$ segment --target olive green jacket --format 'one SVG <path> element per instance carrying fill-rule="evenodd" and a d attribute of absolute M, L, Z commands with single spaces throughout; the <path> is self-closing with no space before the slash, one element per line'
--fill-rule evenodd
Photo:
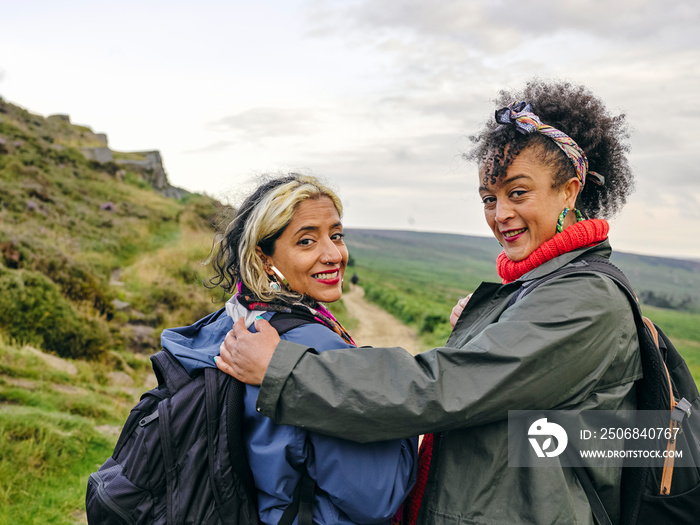
<path fill-rule="evenodd" d="M 594 523 L 587 497 L 570 468 L 508 468 L 507 414 L 509 410 L 586 409 L 614 410 L 635 408 L 634 381 L 642 376 L 637 337 L 632 311 L 625 295 L 610 278 L 597 274 L 571 274 L 548 281 L 509 307 L 509 299 L 524 281 L 540 278 L 568 263 L 583 252 L 609 257 L 611 250 L 607 241 L 593 248 L 581 249 L 552 259 L 509 285 L 483 283 L 472 297 L 445 346 L 413 356 L 401 348 L 326 351 L 318 356 L 313 349 L 281 341 L 265 375 L 258 399 L 258 410 L 277 422 L 362 442 L 392 439 L 431 432 L 437 433 L 430 473 L 419 517 L 420 524 L 469 524 L 510 525 L 520 523 L 546 524 Z M 620 468 L 609 467 L 590 468 L 592 481 L 614 523 L 619 520 Z"/>

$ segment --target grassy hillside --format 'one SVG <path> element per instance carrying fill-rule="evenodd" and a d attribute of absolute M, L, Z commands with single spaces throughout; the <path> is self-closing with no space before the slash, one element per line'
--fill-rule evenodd
<path fill-rule="evenodd" d="M 211 301 L 222 297 L 200 285 L 208 271 L 199 263 L 207 257 L 214 231 L 212 223 L 224 208 L 211 198 L 193 194 L 179 201 L 159 196 L 140 176 L 111 163 L 101 164 L 87 161 L 78 148 L 105 144 L 85 126 L 75 126 L 60 118 L 46 119 L 0 100 L 0 523 L 80 523 L 87 476 L 110 455 L 120 427 L 147 384 L 150 373 L 149 355 L 159 348 L 159 334 L 164 327 L 187 324 L 219 306 Z"/>
<path fill-rule="evenodd" d="M 88 162 L 74 145 L 80 145 L 81 137 L 90 143 L 94 136 L 86 128 L 58 119 L 43 119 L 8 103 L 0 102 L 0 248 L 0 327 L 11 340 L 43 346 L 64 357 L 104 358 L 110 349 L 127 349 L 132 343 L 125 337 L 123 328 L 131 324 L 157 328 L 189 319 L 195 303 L 201 312 L 211 309 L 209 298 L 196 283 L 200 271 L 189 256 L 162 261 L 169 267 L 159 274 L 147 271 L 143 256 L 175 243 L 210 242 L 213 231 L 209 218 L 217 211 L 218 203 L 209 198 L 195 195 L 179 202 L 159 196 L 136 174 L 120 169 L 116 164 Z"/>
<path fill-rule="evenodd" d="M 357 273 L 368 298 L 389 311 L 402 321 L 415 327 L 421 335 L 423 347 L 427 349 L 444 343 L 450 332 L 448 317 L 457 299 L 475 290 L 481 281 L 499 281 L 495 268 L 495 260 L 501 249 L 495 240 L 490 238 L 416 232 L 348 229 L 345 237 L 355 264 L 351 270 Z M 671 338 L 687 360 L 696 380 L 700 382 L 700 310 L 697 303 L 700 286 L 700 265 L 696 262 L 619 253 L 614 253 L 613 260 L 628 276 L 642 300 L 645 314 L 657 322 Z M 664 299 L 663 305 L 675 308 L 659 308 L 653 305 Z M 650 305 L 644 298 L 656 298 L 657 302 Z"/>

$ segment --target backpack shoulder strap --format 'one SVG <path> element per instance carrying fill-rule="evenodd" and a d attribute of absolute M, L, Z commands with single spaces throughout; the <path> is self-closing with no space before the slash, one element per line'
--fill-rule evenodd
<path fill-rule="evenodd" d="M 511 298 L 509 306 L 522 299 L 539 286 L 556 278 L 575 273 L 601 273 L 613 279 L 626 294 L 633 304 L 633 309 L 640 309 L 637 298 L 628 279 L 621 270 L 606 258 L 598 256 L 588 255 L 583 255 L 568 264 L 541 278 L 530 281 L 526 281 L 516 293 Z"/>
<path fill-rule="evenodd" d="M 245 384 L 231 376 L 227 376 L 228 386 L 225 400 L 227 417 L 226 428 L 228 439 L 228 447 L 232 470 L 241 482 L 247 492 L 246 496 L 256 503 L 257 499 L 252 473 L 245 452 L 245 444 L 242 430 L 245 392 Z M 304 472 L 293 495 L 293 500 L 280 519 L 280 525 L 292 525 L 298 514 L 298 525 L 311 525 L 315 487 L 315 483 L 308 473 Z M 281 335 L 299 326 L 313 322 L 309 319 L 303 318 L 293 313 L 275 313 L 269 322 Z M 215 377 L 217 373 L 224 374 L 215 369 L 205 369 L 208 407 L 209 417 L 213 422 L 220 410 L 216 403 L 215 391 L 218 387 Z M 222 483 L 218 480 L 214 462 L 215 458 L 210 456 L 210 472 L 214 485 Z M 216 430 L 212 427 L 208 430 L 208 434 Z"/>
<path fill-rule="evenodd" d="M 306 470 L 299 481 L 295 490 L 292 503 L 287 508 L 280 519 L 279 525 L 292 525 L 294 519 L 298 516 L 297 525 L 312 525 L 314 497 L 316 483 L 310 476 Z M 278 332 L 281 335 L 293 329 L 306 324 L 310 324 L 314 322 L 311 318 L 302 317 L 295 313 L 278 312 L 271 318 L 270 323 Z"/>
<path fill-rule="evenodd" d="M 297 525 L 312 525 L 314 497 L 316 483 L 310 476 L 308 472 L 304 472 L 295 489 L 292 502 L 285 510 L 279 521 L 278 525 L 292 525 L 298 515 Z"/>
<path fill-rule="evenodd" d="M 580 466 L 573 466 L 572 469 L 575 475 L 578 479 L 589 501 L 592 513 L 595 518 L 598 525 L 612 525 L 612 522 L 602 502 L 593 485 L 590 477 L 586 470 Z"/>
<path fill-rule="evenodd" d="M 269 322 L 277 331 L 279 335 L 281 335 L 299 326 L 313 323 L 314 321 L 308 318 L 303 317 L 293 312 L 276 312 L 271 318 Z"/>
<path fill-rule="evenodd" d="M 164 349 L 151 356 L 152 366 L 160 387 L 164 387 L 172 394 L 177 391 L 192 380 L 188 373 L 175 357 L 168 351 Z"/>

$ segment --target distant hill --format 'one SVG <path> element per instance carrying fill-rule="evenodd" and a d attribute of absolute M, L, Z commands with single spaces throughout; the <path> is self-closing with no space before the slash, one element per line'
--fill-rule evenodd
<path fill-rule="evenodd" d="M 649 256 L 619 252 L 614 252 L 611 260 L 624 271 L 634 286 L 642 302 L 649 305 L 679 310 L 694 311 L 700 311 L 700 262 L 689 260 Z"/>
<path fill-rule="evenodd" d="M 359 229 L 346 229 L 346 238 L 351 254 L 359 264 L 404 275 L 411 278 L 417 277 L 431 283 L 472 291 L 481 281 L 499 281 L 495 268 L 495 260 L 501 249 L 494 238 L 451 234 L 406 231 Z M 651 306 L 689 311 L 700 311 L 700 263 L 696 261 L 639 255 L 613 251 L 612 261 L 624 271 L 634 286 L 642 302 Z"/>

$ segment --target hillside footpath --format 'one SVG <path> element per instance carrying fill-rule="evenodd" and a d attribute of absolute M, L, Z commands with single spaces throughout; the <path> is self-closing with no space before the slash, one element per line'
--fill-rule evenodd
<path fill-rule="evenodd" d="M 407 350 L 414 355 L 419 352 L 418 338 L 416 332 L 379 307 L 369 302 L 364 299 L 364 290 L 359 286 L 351 285 L 351 290 L 343 294 L 343 301 L 348 311 L 348 315 L 358 320 L 358 327 L 352 330 L 352 336 L 358 346 L 391 347 L 400 346 Z"/>

